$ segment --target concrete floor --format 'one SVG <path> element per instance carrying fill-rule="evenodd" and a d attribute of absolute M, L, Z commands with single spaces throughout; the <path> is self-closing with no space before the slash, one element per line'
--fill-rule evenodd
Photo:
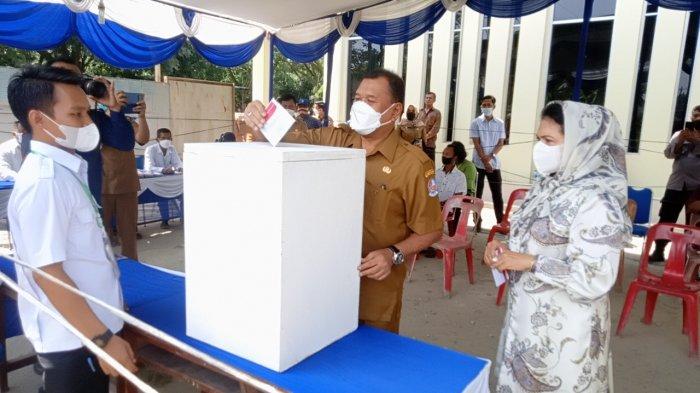
<path fill-rule="evenodd" d="M 442 296 L 442 261 L 422 258 L 416 266 L 412 281 L 406 284 L 401 334 L 441 346 L 494 360 L 496 354 L 498 337 L 504 317 L 505 307 L 495 307 L 496 290 L 489 269 L 476 263 L 477 283 L 470 286 L 466 279 L 466 267 L 464 254 L 459 254 L 456 275 L 454 279 L 452 297 L 448 299 Z M 622 337 L 613 336 L 612 344 L 615 390 L 619 392 L 652 393 L 669 392 L 700 392 L 700 359 L 688 358 L 688 338 L 681 334 L 681 304 L 679 300 L 662 296 L 658 301 L 653 324 L 648 326 L 640 322 L 643 310 L 643 298 L 638 299 L 631 319 Z M 171 269 L 182 270 L 184 266 L 183 232 L 181 226 L 176 225 L 169 231 L 160 230 L 156 223 L 140 229 L 145 238 L 139 242 L 140 260 Z M 10 373 L 11 392 L 36 392 L 41 379 L 29 368 Z M 145 370 L 140 374 L 160 392 L 192 392 L 191 388 Z M 641 251 L 641 239 L 636 239 L 636 248 L 628 250 L 625 273 L 625 289 L 636 274 L 638 256 Z M 617 325 L 625 293 L 611 292 L 613 328 Z M 13 339 L 9 347 L 11 357 L 31 349 L 23 339 Z M 482 255 L 487 234 L 482 233 L 476 239 L 474 256 Z M 495 222 L 492 211 L 486 209 L 484 227 L 488 228 Z"/>

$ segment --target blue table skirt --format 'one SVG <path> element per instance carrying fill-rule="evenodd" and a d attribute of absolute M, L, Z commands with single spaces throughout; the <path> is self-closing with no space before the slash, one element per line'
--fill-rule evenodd
<path fill-rule="evenodd" d="M 186 336 L 185 331 L 185 298 L 183 277 L 166 273 L 142 264 L 126 260 L 119 263 L 122 273 L 121 280 L 125 298 L 131 314 L 218 359 L 278 386 L 296 392 L 461 392 L 489 365 L 488 361 L 404 337 L 368 327 L 362 327 L 310 357 L 283 373 L 278 373 Z"/>
<path fill-rule="evenodd" d="M 2 190 L 13 189 L 14 185 L 14 181 L 0 181 L 0 190 Z"/>
<path fill-rule="evenodd" d="M 184 277 L 129 260 L 121 260 L 119 264 L 124 297 L 131 314 L 188 344 L 236 368 L 243 370 L 282 388 L 295 392 L 461 392 L 484 371 L 490 366 L 488 361 L 404 337 L 368 327 L 362 327 L 310 357 L 283 373 L 278 373 L 189 337 L 185 333 L 185 306 Z M 20 334 L 15 301 L 5 299 L 5 316 L 9 323 L 5 327 L 8 337 Z M 6 274 L 14 275 L 13 264 L 0 256 L 0 269 Z"/>

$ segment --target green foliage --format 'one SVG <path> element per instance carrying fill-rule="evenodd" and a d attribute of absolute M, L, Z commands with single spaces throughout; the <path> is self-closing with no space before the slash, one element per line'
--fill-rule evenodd
<path fill-rule="evenodd" d="M 322 59 L 309 63 L 296 63 L 286 58 L 276 49 L 274 49 L 274 58 L 273 62 L 274 72 L 273 94 L 276 98 L 284 94 L 292 94 L 298 98 L 308 98 L 314 100 L 322 100 L 324 96 L 323 83 L 324 64 Z"/>

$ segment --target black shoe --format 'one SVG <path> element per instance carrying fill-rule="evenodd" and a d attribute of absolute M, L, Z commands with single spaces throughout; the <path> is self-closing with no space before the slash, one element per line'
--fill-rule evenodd
<path fill-rule="evenodd" d="M 169 229 L 171 228 L 168 222 L 166 221 L 165 221 L 161 223 L 160 228 L 163 229 Z"/>
<path fill-rule="evenodd" d="M 139 232 L 136 233 L 136 238 L 137 240 L 141 240 L 143 237 L 141 233 Z"/>
<path fill-rule="evenodd" d="M 482 219 L 479 219 L 476 224 L 476 228 L 475 229 L 477 233 L 480 233 L 482 228 Z"/>
<path fill-rule="evenodd" d="M 663 249 L 656 249 L 649 257 L 649 263 L 656 264 L 665 262 L 665 258 L 664 254 Z"/>

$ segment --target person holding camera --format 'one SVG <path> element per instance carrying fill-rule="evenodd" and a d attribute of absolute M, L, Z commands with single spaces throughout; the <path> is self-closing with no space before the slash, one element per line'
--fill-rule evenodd
<path fill-rule="evenodd" d="M 138 210 L 137 193 L 140 188 L 134 152 L 135 143 L 146 144 L 150 136 L 145 116 L 146 106 L 142 100 L 135 106 L 134 111 L 138 116 L 139 127 L 133 127 L 122 110 L 127 103 L 126 95 L 123 91 L 115 92 L 114 84 L 104 78 L 95 78 L 84 76 L 75 61 L 69 58 L 58 58 L 48 64 L 52 67 L 63 68 L 83 76 L 83 89 L 89 98 L 104 109 L 90 109 L 89 114 L 99 131 L 101 145 L 89 152 L 80 154 L 88 163 L 88 180 L 91 192 L 97 201 L 101 201 L 103 218 L 111 238 L 115 238 L 112 223 L 116 218 L 116 226 L 121 244 L 121 254 L 134 260 L 138 260 L 136 243 L 137 237 L 137 218 Z"/>
<path fill-rule="evenodd" d="M 659 213 L 659 223 L 675 223 L 692 194 L 700 188 L 700 104 L 692 109 L 691 122 L 686 123 L 684 130 L 675 132 L 671 138 L 664 152 L 666 158 L 674 160 L 671 174 L 668 181 L 664 195 L 661 201 L 661 207 Z M 650 257 L 649 262 L 660 263 L 665 261 L 664 251 L 668 241 L 664 240 L 656 240 L 654 251 Z"/>

